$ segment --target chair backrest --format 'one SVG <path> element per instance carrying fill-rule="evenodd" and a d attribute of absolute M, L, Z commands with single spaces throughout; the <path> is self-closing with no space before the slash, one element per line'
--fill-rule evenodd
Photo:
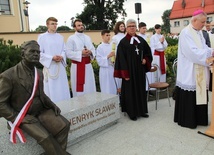
<path fill-rule="evenodd" d="M 152 64 L 152 67 L 158 68 L 153 72 L 154 76 L 154 82 L 160 82 L 160 78 L 161 72 L 160 67 L 156 64 Z"/>
<path fill-rule="evenodd" d="M 158 70 L 159 69 L 157 65 L 156 64 L 152 64 L 151 68 L 149 72 L 150 72 L 155 75 L 152 77 L 154 77 L 154 81 L 151 82 L 158 82 L 158 76 L 159 78 L 158 73 L 157 69 Z M 148 88 L 150 83 L 149 80 L 148 76 L 147 75 L 146 73 L 146 84 L 147 82 L 146 88 Z"/>
<path fill-rule="evenodd" d="M 174 75 L 176 76 L 177 70 L 177 58 L 176 58 L 173 63 L 173 66 L 172 67 Z"/>

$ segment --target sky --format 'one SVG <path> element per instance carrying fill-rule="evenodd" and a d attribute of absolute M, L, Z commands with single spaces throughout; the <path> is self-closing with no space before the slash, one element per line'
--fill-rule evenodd
<path fill-rule="evenodd" d="M 46 25 L 46 22 L 45 24 L 47 18 L 52 16 L 57 18 L 58 20 L 58 26 L 66 25 L 67 26 L 71 28 L 71 18 L 76 16 L 77 12 L 80 15 L 83 10 L 84 7 L 83 0 L 53 0 L 49 1 L 43 0 L 28 0 L 30 3 L 28 7 L 30 28 L 31 30 L 35 30 L 39 25 Z M 162 16 L 164 11 L 172 8 L 172 7 L 174 0 L 128 0 L 124 2 L 124 9 L 126 10 L 127 16 L 126 18 L 125 16 L 125 21 L 131 18 L 136 20 L 137 23 L 138 21 L 138 16 L 135 12 L 135 3 L 141 3 L 141 8 L 142 12 L 139 16 L 139 20 L 140 22 L 144 22 L 147 24 L 147 28 L 155 27 L 153 26 L 156 24 L 163 24 L 162 20 L 161 16 Z M 121 18 L 118 18 L 117 21 L 121 21 Z"/>

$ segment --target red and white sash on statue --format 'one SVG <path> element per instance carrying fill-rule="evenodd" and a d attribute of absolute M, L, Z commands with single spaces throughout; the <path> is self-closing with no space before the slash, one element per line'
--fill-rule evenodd
<path fill-rule="evenodd" d="M 23 133 L 19 127 L 19 126 L 24 118 L 29 108 L 33 101 L 34 96 L 38 86 L 39 78 L 36 67 L 35 70 L 35 75 L 34 82 L 33 91 L 30 97 L 21 110 L 15 120 L 13 124 L 11 121 L 8 122 L 11 128 L 10 141 L 15 144 L 16 142 L 16 133 L 22 143 L 25 143 L 26 141 L 26 140 Z"/>

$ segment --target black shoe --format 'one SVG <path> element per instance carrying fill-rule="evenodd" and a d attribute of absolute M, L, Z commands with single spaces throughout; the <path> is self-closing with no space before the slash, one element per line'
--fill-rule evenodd
<path fill-rule="evenodd" d="M 150 116 L 147 114 L 142 114 L 141 116 L 145 118 L 148 118 Z"/>
<path fill-rule="evenodd" d="M 136 121 L 137 119 L 137 117 L 130 117 L 131 120 Z"/>

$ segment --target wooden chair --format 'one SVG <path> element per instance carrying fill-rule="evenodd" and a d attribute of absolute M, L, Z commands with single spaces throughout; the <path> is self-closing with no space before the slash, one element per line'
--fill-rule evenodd
<path fill-rule="evenodd" d="M 157 109 L 157 103 L 159 100 L 159 94 L 160 92 L 164 92 L 164 90 L 167 94 L 168 99 L 170 108 L 171 106 L 169 95 L 169 88 L 168 90 L 169 84 L 166 82 L 160 82 L 160 74 L 161 74 L 159 66 L 155 64 L 154 63 L 150 71 L 151 72 L 155 73 L 155 75 L 157 78 L 157 82 L 151 83 L 149 83 L 148 77 L 146 77 L 148 82 L 148 86 L 147 99 L 148 101 L 149 92 L 151 88 L 154 88 L 155 90 L 156 107 L 156 111 Z"/>

